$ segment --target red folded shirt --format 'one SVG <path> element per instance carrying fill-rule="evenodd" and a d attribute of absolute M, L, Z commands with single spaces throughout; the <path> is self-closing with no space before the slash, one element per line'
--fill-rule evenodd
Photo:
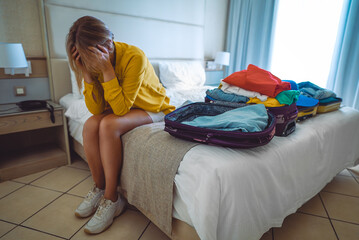
<path fill-rule="evenodd" d="M 249 64 L 246 70 L 239 71 L 232 74 L 223 80 L 225 82 L 237 86 L 246 90 L 253 91 L 266 95 L 270 97 L 274 97 L 281 92 L 285 90 L 291 90 L 290 82 L 283 82 L 277 77 L 269 72 L 254 65 Z"/>

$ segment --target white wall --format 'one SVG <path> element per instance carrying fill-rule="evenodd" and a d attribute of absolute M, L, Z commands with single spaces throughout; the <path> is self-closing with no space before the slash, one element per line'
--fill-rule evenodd
<path fill-rule="evenodd" d="M 107 0 L 106 4 L 110 10 L 113 8 L 124 9 L 123 14 L 149 16 L 153 15 L 153 11 L 157 11 L 156 18 L 171 19 L 176 22 L 182 22 L 193 23 L 204 26 L 204 59 L 212 59 L 217 51 L 221 51 L 225 49 L 227 16 L 229 0 L 158 0 L 154 1 L 148 0 L 140 0 L 142 4 L 128 4 L 134 1 L 128 0 Z M 43 44 L 41 34 L 41 21 L 38 8 L 38 0 L 0 0 L 0 42 L 22 42 L 25 52 L 27 56 L 44 56 Z M 94 0 L 63 0 L 62 2 L 77 6 L 78 7 L 90 6 Z M 188 4 L 194 5 L 198 7 L 204 7 L 204 11 L 194 13 L 186 10 Z M 167 9 L 176 9 L 176 11 L 161 11 L 162 8 Z"/>
<path fill-rule="evenodd" d="M 226 37 L 229 0 L 206 0 L 205 12 L 204 35 L 204 59 L 214 59 L 216 52 L 225 50 Z"/>
<path fill-rule="evenodd" d="M 37 57 L 41 57 L 45 56 L 43 48 L 42 36 L 39 11 L 38 4 L 38 0 L 0 0 L 0 42 L 18 42 L 22 43 L 26 56 Z"/>
<path fill-rule="evenodd" d="M 124 42 L 138 46 L 143 50 L 149 58 L 167 58 L 170 56 L 176 59 L 181 59 L 190 56 L 199 59 L 212 59 L 216 53 L 225 49 L 226 30 L 227 20 L 228 4 L 229 0 L 130 0 L 102 0 L 101 2 L 90 0 L 45 0 L 45 10 L 49 22 L 48 27 L 48 33 L 50 45 L 51 58 L 64 58 L 65 53 L 64 44 L 65 36 L 72 23 L 78 18 L 85 15 L 91 15 L 99 18 L 104 21 L 115 34 L 115 40 Z M 61 25 L 56 20 L 62 18 Z M 64 20 L 64 15 L 67 16 Z M 164 46 L 160 48 L 157 46 Z"/>

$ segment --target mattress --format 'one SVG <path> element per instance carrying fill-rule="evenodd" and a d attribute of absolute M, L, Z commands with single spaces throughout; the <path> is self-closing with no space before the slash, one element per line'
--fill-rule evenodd
<path fill-rule="evenodd" d="M 200 144 L 186 153 L 178 169 L 175 179 L 173 210 L 173 217 L 183 221 L 194 227 L 200 238 L 209 240 L 232 239 L 258 240 L 269 228 L 281 226 L 285 217 L 294 212 L 303 204 L 317 194 L 334 176 L 345 168 L 354 166 L 359 158 L 359 112 L 350 108 L 342 108 L 337 111 L 319 115 L 297 124 L 296 132 L 287 137 L 276 137 L 267 145 L 251 149 L 234 149 Z M 82 125 L 90 115 L 87 110 L 83 100 L 71 100 L 71 95 L 67 95 L 59 101 L 64 106 L 69 106 L 65 114 L 69 119 L 70 134 L 82 144 Z M 183 100 L 202 101 L 203 89 L 199 89 L 197 95 L 193 89 L 188 99 L 185 92 L 167 91 L 177 107 L 182 104 Z"/>

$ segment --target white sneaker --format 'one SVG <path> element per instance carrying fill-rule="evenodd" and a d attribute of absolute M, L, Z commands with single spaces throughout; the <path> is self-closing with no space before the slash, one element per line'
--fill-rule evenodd
<path fill-rule="evenodd" d="M 93 187 L 87 194 L 83 201 L 78 207 L 75 211 L 75 215 L 82 218 L 87 217 L 93 214 L 96 210 L 98 206 L 102 196 L 104 195 L 104 190 L 102 190 L 98 188 L 94 185 Z"/>
<path fill-rule="evenodd" d="M 102 199 L 97 210 L 95 214 L 91 219 L 86 225 L 84 229 L 85 232 L 89 234 L 96 234 L 101 232 L 107 229 L 112 223 L 114 218 L 118 216 L 122 213 L 125 208 L 126 203 L 124 199 L 123 199 L 119 196 L 117 201 L 113 202 L 104 198 L 102 198 Z"/>

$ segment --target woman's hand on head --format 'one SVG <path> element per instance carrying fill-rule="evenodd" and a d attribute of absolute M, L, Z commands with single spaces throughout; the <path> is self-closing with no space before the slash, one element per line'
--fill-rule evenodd
<path fill-rule="evenodd" d="M 92 78 L 91 75 L 86 69 L 82 63 L 80 54 L 79 53 L 75 46 L 71 49 L 72 53 L 72 57 L 75 61 L 75 62 L 77 69 L 81 71 L 84 78 L 87 82 L 92 82 Z"/>
<path fill-rule="evenodd" d="M 104 82 L 106 82 L 116 78 L 115 72 L 111 62 L 111 59 L 110 54 L 107 48 L 103 47 L 104 46 L 97 45 L 97 47 L 90 47 L 89 50 L 93 52 L 96 56 L 97 57 L 97 61 L 94 63 L 97 69 L 99 69 L 103 74 Z"/>
<path fill-rule="evenodd" d="M 95 64 L 97 69 L 101 70 L 103 73 L 112 69 L 113 69 L 110 57 L 110 53 L 109 53 L 108 49 L 103 46 L 99 45 L 95 46 L 97 47 L 89 47 L 89 50 L 93 52 L 97 57 L 97 62 L 93 64 Z"/>
<path fill-rule="evenodd" d="M 83 68 L 83 64 L 82 64 L 80 55 L 78 51 L 75 46 L 71 49 L 72 55 L 72 57 L 75 61 L 77 68 L 79 68 L 81 71 Z"/>

